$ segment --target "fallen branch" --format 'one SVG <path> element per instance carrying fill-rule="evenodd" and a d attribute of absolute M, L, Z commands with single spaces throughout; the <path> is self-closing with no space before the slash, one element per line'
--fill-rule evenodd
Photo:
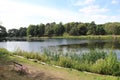
<path fill-rule="evenodd" d="M 16 71 L 20 72 L 20 74 L 24 74 L 28 73 L 28 68 L 17 62 L 13 62 L 13 66 L 14 64 L 13 70 L 17 70 Z"/>

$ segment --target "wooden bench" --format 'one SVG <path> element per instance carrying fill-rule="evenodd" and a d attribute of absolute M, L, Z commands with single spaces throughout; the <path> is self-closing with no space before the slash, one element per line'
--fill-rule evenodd
<path fill-rule="evenodd" d="M 21 73 L 19 74 L 26 74 L 28 72 L 28 68 L 17 62 L 13 62 L 13 66 L 14 64 L 13 70 L 15 70 L 19 72 Z"/>

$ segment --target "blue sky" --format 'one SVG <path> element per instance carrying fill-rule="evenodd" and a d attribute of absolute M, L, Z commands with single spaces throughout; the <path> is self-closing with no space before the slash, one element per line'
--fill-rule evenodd
<path fill-rule="evenodd" d="M 26 27 L 30 24 L 35 24 L 55 22 L 57 23 L 61 22 L 65 23 L 70 22 L 89 22 L 94 21 L 98 24 L 109 22 L 119 22 L 120 20 L 120 0 L 0 0 L 0 24 L 4 26 L 8 29 L 13 28 Z"/>

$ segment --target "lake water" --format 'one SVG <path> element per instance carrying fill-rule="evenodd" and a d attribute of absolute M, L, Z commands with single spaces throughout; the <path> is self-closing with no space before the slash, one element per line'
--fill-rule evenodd
<path fill-rule="evenodd" d="M 19 49 L 30 52 L 33 51 L 33 52 L 37 52 L 41 53 L 46 49 L 53 51 L 60 51 L 64 53 L 68 53 L 71 52 L 80 54 L 81 53 L 89 51 L 90 49 L 94 49 L 103 50 L 109 52 L 112 48 L 117 54 L 118 58 L 120 58 L 120 41 L 112 40 L 89 40 L 73 39 L 44 39 L 43 41 L 37 42 L 39 41 L 35 42 L 19 41 L 14 41 L 0 42 L 0 48 L 5 48 L 9 50 L 10 51 L 14 51 L 18 49 Z"/>

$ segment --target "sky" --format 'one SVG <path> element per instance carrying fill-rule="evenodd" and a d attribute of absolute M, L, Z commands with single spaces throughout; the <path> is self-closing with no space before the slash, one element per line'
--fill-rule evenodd
<path fill-rule="evenodd" d="M 2 25 L 8 29 L 24 27 L 28 27 L 31 24 L 35 24 L 45 23 L 43 24 L 54 22 L 58 23 L 60 22 L 64 23 L 73 22 L 88 22 L 95 21 L 96 24 L 102 24 L 108 22 L 119 22 L 120 20 L 120 0 L 0 0 L 0 25 Z"/>

